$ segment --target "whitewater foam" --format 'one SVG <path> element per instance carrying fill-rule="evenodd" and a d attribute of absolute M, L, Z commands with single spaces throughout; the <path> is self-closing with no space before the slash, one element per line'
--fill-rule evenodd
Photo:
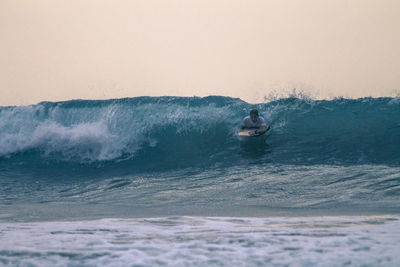
<path fill-rule="evenodd" d="M 196 266 L 201 265 L 224 266 L 257 266 L 261 265 L 280 266 L 340 266 L 347 265 L 398 266 L 400 262 L 398 247 L 400 240 L 400 218 L 395 216 L 339 217 L 301 217 L 291 218 L 273 217 L 269 218 L 177 217 L 130 219 L 105 219 L 93 221 L 22 223 L 0 223 L 0 231 L 2 235 L 0 242 L 0 263 L 7 265 L 69 266 L 73 265 L 94 266 L 122 266 L 141 265 L 164 266 Z"/>

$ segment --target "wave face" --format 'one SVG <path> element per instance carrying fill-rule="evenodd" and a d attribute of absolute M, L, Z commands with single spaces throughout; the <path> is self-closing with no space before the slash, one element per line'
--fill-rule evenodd
<path fill-rule="evenodd" d="M 211 164 L 225 165 L 240 164 L 244 159 L 255 156 L 266 162 L 301 164 L 400 164 L 400 101 L 395 98 L 367 98 L 354 100 L 340 99 L 326 101 L 292 98 L 282 99 L 263 104 L 252 105 L 238 99 L 211 96 L 203 98 L 165 97 L 145 97 L 100 101 L 76 100 L 56 103 L 44 102 L 36 105 L 20 107 L 0 107 L 0 156 L 3 161 L 17 160 L 26 163 L 32 161 L 38 164 L 45 162 L 64 162 L 84 164 L 103 163 L 107 164 L 128 161 L 132 170 L 139 169 L 153 171 L 160 169 L 196 166 L 207 166 Z M 266 139 L 242 140 L 237 137 L 236 133 L 243 117 L 247 115 L 251 108 L 258 108 L 261 114 L 272 127 Z"/>
<path fill-rule="evenodd" d="M 400 185 L 400 101 L 396 98 L 368 98 L 352 100 L 342 99 L 318 101 L 295 97 L 277 100 L 262 104 L 252 105 L 239 99 L 211 96 L 203 98 L 163 97 L 146 97 L 99 101 L 78 100 L 52 103 L 46 102 L 31 106 L 0 108 L 0 217 L 12 220 L 124 217 L 149 217 L 170 215 L 231 216 L 265 216 L 298 213 L 312 214 L 397 213 L 400 209 L 399 195 Z M 236 134 L 243 118 L 253 108 L 257 108 L 272 128 L 266 136 L 240 139 Z"/>

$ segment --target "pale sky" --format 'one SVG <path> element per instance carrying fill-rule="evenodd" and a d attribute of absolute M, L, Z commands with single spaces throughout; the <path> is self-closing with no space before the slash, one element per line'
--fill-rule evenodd
<path fill-rule="evenodd" d="M 400 94 L 400 0 L 240 0 L 65 0 L 0 0 L 0 105 L 23 105 L 46 101 L 77 99 L 102 99 L 126 97 L 171 95 L 190 96 L 222 95 L 236 97 L 251 102 L 262 102 L 267 95 L 283 95 L 296 88 L 317 99 L 337 97 L 392 96 Z"/>

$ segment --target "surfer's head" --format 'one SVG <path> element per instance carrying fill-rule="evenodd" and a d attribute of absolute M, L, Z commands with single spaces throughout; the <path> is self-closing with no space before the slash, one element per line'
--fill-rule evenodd
<path fill-rule="evenodd" d="M 250 112 L 250 116 L 251 120 L 255 123 L 257 120 L 259 116 L 258 111 L 257 109 L 252 109 Z"/>

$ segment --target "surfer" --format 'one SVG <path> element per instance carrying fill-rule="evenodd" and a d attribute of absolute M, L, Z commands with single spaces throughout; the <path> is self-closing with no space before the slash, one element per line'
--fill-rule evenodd
<path fill-rule="evenodd" d="M 250 112 L 250 116 L 248 116 L 244 118 L 241 126 L 241 130 L 254 130 L 253 134 L 255 135 L 259 135 L 263 134 L 267 131 L 268 131 L 270 127 L 268 126 L 267 125 L 263 117 L 260 117 L 257 109 L 252 109 Z"/>

